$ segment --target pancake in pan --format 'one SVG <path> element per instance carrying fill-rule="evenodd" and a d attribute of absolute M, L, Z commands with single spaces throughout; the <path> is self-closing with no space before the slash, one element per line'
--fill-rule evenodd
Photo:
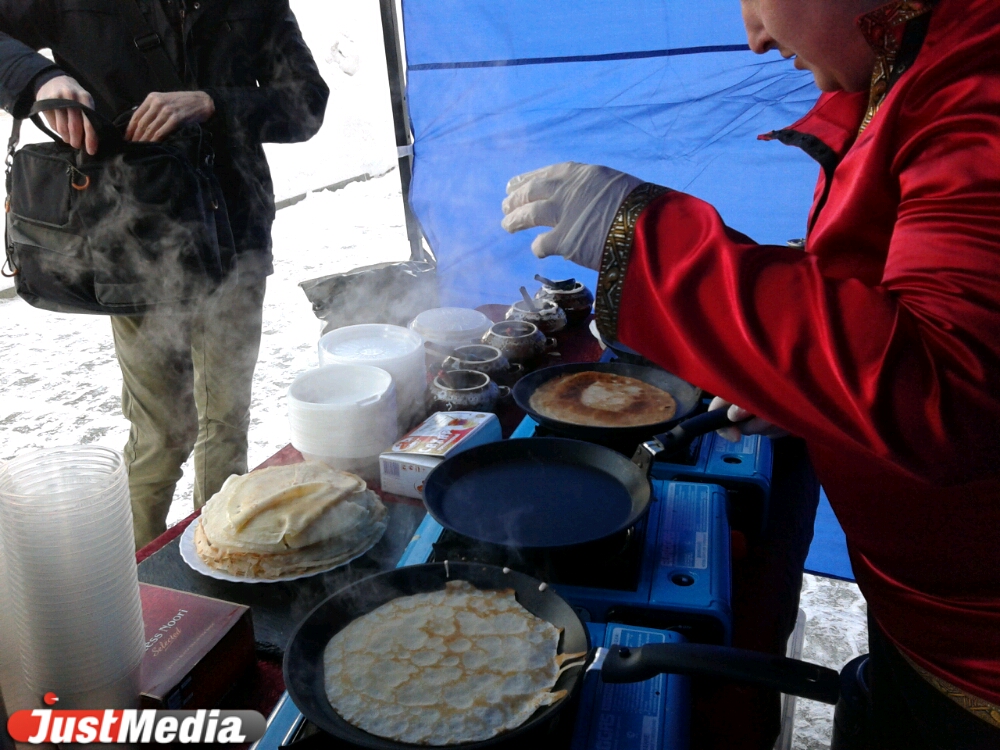
<path fill-rule="evenodd" d="M 440 746 L 484 740 L 524 724 L 539 707 L 550 705 L 565 697 L 566 691 L 553 691 L 563 662 L 583 656 L 557 654 L 560 630 L 529 612 L 516 601 L 514 590 L 482 591 L 464 581 L 451 581 L 445 590 L 396 598 L 351 623 L 332 638 L 324 652 L 324 671 L 327 696 L 334 709 L 348 722 L 373 735 L 405 743 Z"/>
<path fill-rule="evenodd" d="M 668 392 L 633 378 L 605 372 L 586 371 L 554 378 L 540 386 L 530 398 L 529 403 L 532 409 L 547 418 L 574 425 L 598 427 L 633 427 L 656 424 L 672 419 L 676 412 L 676 401 Z"/>

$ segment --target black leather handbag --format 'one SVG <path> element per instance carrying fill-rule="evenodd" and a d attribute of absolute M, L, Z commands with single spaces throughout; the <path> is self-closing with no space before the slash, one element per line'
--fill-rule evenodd
<path fill-rule="evenodd" d="M 131 143 L 124 140 L 121 130 L 95 111 L 68 99 L 38 101 L 30 111 L 31 120 L 54 139 L 52 143 L 31 144 L 17 150 L 21 120 L 15 121 L 8 149 L 6 224 L 6 251 L 17 294 L 36 307 L 59 312 L 122 315 L 139 315 L 158 310 L 183 309 L 214 289 L 230 269 L 235 253 L 221 189 L 211 170 L 213 157 L 200 126 L 186 126 L 162 143 Z M 45 127 L 39 115 L 44 111 L 71 108 L 82 109 L 98 133 L 99 150 L 95 157 L 74 149 Z"/>

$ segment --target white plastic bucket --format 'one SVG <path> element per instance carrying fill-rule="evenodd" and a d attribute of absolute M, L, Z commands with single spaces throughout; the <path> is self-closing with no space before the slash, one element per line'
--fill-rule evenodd
<path fill-rule="evenodd" d="M 294 380 L 288 391 L 288 412 L 293 446 L 303 454 L 345 459 L 366 458 L 381 452 L 391 446 L 399 434 L 395 389 L 391 375 L 383 369 L 365 365 L 347 365 L 333 364 L 303 373 Z"/>
<path fill-rule="evenodd" d="M 430 309 L 420 313 L 409 325 L 410 329 L 419 334 L 424 340 L 444 346 L 452 347 L 470 343 L 478 343 L 493 323 L 489 318 L 477 310 L 465 308 L 445 307 Z"/>
<path fill-rule="evenodd" d="M 406 328 L 385 324 L 361 324 L 337 329 L 326 334 L 320 340 L 318 346 L 320 364 L 360 364 L 373 366 L 385 370 L 392 376 L 396 389 L 396 398 L 400 429 L 406 429 L 414 417 L 422 416 L 427 388 L 423 339 L 419 334 Z"/>

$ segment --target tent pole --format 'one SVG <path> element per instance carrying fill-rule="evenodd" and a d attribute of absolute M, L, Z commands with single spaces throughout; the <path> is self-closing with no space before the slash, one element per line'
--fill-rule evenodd
<path fill-rule="evenodd" d="M 393 118 L 407 234 L 410 243 L 412 260 L 428 260 L 423 244 L 423 234 L 409 201 L 409 192 L 412 175 L 413 154 L 409 116 L 405 98 L 405 71 L 401 40 L 401 31 L 397 9 L 397 0 L 380 0 L 381 19 Z"/>

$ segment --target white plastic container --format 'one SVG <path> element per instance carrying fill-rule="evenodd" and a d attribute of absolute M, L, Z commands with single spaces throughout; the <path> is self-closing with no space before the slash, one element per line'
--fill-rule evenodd
<path fill-rule="evenodd" d="M 289 388 L 288 397 L 289 421 L 293 445 L 306 459 L 321 460 L 336 468 L 355 472 L 368 479 L 373 478 L 372 467 L 377 468 L 378 455 L 392 445 L 399 433 L 395 386 L 391 375 L 383 369 L 365 365 L 348 365 L 332 364 L 298 375 Z"/>
<path fill-rule="evenodd" d="M 395 385 L 400 431 L 407 429 L 412 421 L 422 415 L 425 408 L 425 394 L 427 387 L 423 341 L 420 335 L 403 327 L 384 324 L 360 324 L 337 329 L 323 336 L 318 344 L 320 365 L 335 364 L 357 364 L 373 366 L 384 370 L 390 374 Z"/>
<path fill-rule="evenodd" d="M 425 340 L 442 346 L 453 347 L 471 343 L 478 343 L 493 323 L 489 318 L 477 310 L 465 308 L 445 307 L 430 309 L 420 313 L 408 326 Z"/>
<path fill-rule="evenodd" d="M 131 510 L 124 461 L 119 453 L 99 446 L 75 446 L 37 451 L 12 460 L 0 469 L 0 526 L 8 571 L 7 580 L 9 615 L 19 645 L 25 685 L 32 694 L 55 691 L 63 708 L 129 708 L 137 703 L 141 662 L 144 652 L 144 631 L 135 560 Z"/>

